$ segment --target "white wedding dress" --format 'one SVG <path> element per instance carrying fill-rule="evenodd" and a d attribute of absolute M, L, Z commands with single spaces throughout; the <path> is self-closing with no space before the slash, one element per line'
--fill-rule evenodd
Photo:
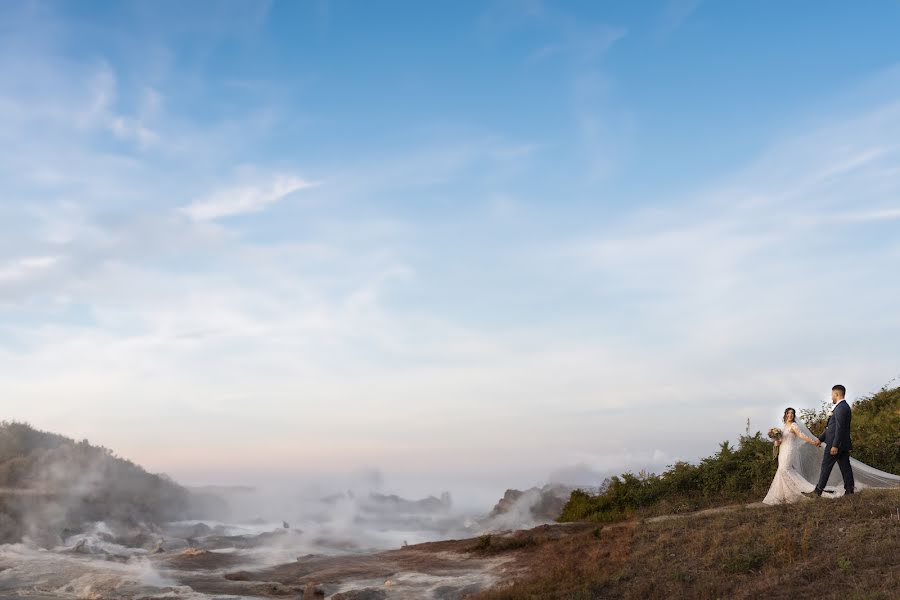
<path fill-rule="evenodd" d="M 804 498 L 803 493 L 812 492 L 819 478 L 825 446 L 817 447 L 804 441 L 791 428 L 786 426 L 783 431 L 778 460 L 778 468 L 772 483 L 763 503 L 771 505 L 796 502 Z M 881 471 L 852 458 L 850 460 L 854 476 L 856 491 L 868 488 L 900 488 L 900 476 Z M 845 495 L 840 471 L 835 464 L 822 497 L 839 497 Z M 817 439 L 802 422 L 796 422 L 798 431 L 811 439 Z"/>

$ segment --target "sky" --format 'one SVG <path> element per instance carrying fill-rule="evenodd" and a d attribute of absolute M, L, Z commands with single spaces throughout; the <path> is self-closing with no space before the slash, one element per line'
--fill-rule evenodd
<path fill-rule="evenodd" d="M 0 417 L 90 441 L 189 484 L 373 473 L 413 493 L 474 481 L 492 490 L 543 482 L 561 473 L 589 479 L 628 469 L 657 468 L 714 453 L 720 441 L 777 424 L 784 407 L 815 408 L 842 382 L 853 399 L 872 393 L 899 376 L 900 298 L 900 3 L 643 1 L 639 2 L 246 2 L 19 2 L 0 6 Z"/>

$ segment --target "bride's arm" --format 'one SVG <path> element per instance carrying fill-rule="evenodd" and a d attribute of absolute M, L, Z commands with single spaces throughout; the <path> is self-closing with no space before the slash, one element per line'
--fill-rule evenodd
<path fill-rule="evenodd" d="M 818 446 L 820 442 L 802 433 L 796 423 L 792 423 L 790 427 L 791 431 L 792 431 L 799 437 L 805 441 L 815 446 Z"/>

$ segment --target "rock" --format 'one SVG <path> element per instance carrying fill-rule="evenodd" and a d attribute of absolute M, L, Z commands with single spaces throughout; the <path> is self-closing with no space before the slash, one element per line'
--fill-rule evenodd
<path fill-rule="evenodd" d="M 290 525 L 285 521 L 283 521 L 282 524 L 283 528 L 286 529 L 290 529 Z"/>
<path fill-rule="evenodd" d="M 290 543 L 286 540 L 296 540 L 300 539 L 302 535 L 302 531 L 298 529 L 279 529 L 255 535 L 213 536 L 204 538 L 201 543 L 194 544 L 209 549 L 235 548 L 244 549 L 261 547 L 269 545 L 276 545 Z"/>
<path fill-rule="evenodd" d="M 153 553 L 172 552 L 181 551 L 187 548 L 192 547 L 195 545 L 184 539 L 163 539 L 156 543 L 152 549 Z"/>
<path fill-rule="evenodd" d="M 56 547 L 62 545 L 63 541 L 60 535 L 51 529 L 47 528 L 42 528 L 31 532 L 27 535 L 22 537 L 22 541 L 28 546 L 32 546 L 45 549 L 51 549 Z"/>
<path fill-rule="evenodd" d="M 197 523 L 192 525 L 177 525 L 171 524 L 166 526 L 166 532 L 173 537 L 184 538 L 197 538 L 211 535 L 214 530 L 204 523 Z"/>
<path fill-rule="evenodd" d="M 331 597 L 331 600 L 384 600 L 387 596 L 386 592 L 382 589 L 376 588 L 363 588 L 365 589 L 352 590 L 336 594 Z"/>
<path fill-rule="evenodd" d="M 554 521 L 561 513 L 572 492 L 572 488 L 567 486 L 550 484 L 540 488 L 534 487 L 524 491 L 508 489 L 501 500 L 496 504 L 489 516 L 491 518 L 502 515 L 514 510 L 517 504 L 524 504 L 529 514 L 536 520 Z"/>
<path fill-rule="evenodd" d="M 314 583 L 306 583 L 303 596 L 303 600 L 317 600 L 325 598 L 325 592 L 319 587 Z"/>
<path fill-rule="evenodd" d="M 423 499 L 415 500 L 410 500 L 402 498 L 396 495 L 387 495 L 375 493 L 370 493 L 364 505 L 372 508 L 387 509 L 393 511 L 402 511 L 410 513 L 418 513 L 422 514 L 427 513 L 446 512 L 452 507 L 452 500 L 449 492 L 444 492 L 440 498 L 429 496 Z"/>
<path fill-rule="evenodd" d="M 163 537 L 162 533 L 145 531 L 143 532 L 134 532 L 124 535 L 118 535 L 113 539 L 105 539 L 101 533 L 99 537 L 105 541 L 110 541 L 119 545 L 131 548 L 141 548 L 149 551 L 156 548 Z"/>
<path fill-rule="evenodd" d="M 515 503 L 524 493 L 523 491 L 512 489 L 507 489 L 503 496 L 494 507 L 489 515 L 490 517 L 494 517 L 498 515 L 507 513 Z"/>
<path fill-rule="evenodd" d="M 470 584 L 463 587 L 449 586 L 443 586 L 439 587 L 433 591 L 433 597 L 437 600 L 461 600 L 482 591 L 482 587 L 478 584 Z"/>

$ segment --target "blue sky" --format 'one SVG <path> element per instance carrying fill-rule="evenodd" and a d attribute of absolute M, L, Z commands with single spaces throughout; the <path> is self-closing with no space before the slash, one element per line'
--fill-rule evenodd
<path fill-rule="evenodd" d="M 760 430 L 774 424 L 785 406 L 815 407 L 838 380 L 855 396 L 872 392 L 897 375 L 900 151 L 900 5 L 884 2 L 860 7 L 838 2 L 457 2 L 248 2 L 25 2 L 0 8 L 0 389 L 5 417 L 104 444 L 143 464 L 191 482 L 237 480 L 262 473 L 332 474 L 374 467 L 406 481 L 479 478 L 499 486 L 536 482 L 575 464 L 584 473 L 651 467 L 703 455 L 743 430 L 747 418 Z"/>

